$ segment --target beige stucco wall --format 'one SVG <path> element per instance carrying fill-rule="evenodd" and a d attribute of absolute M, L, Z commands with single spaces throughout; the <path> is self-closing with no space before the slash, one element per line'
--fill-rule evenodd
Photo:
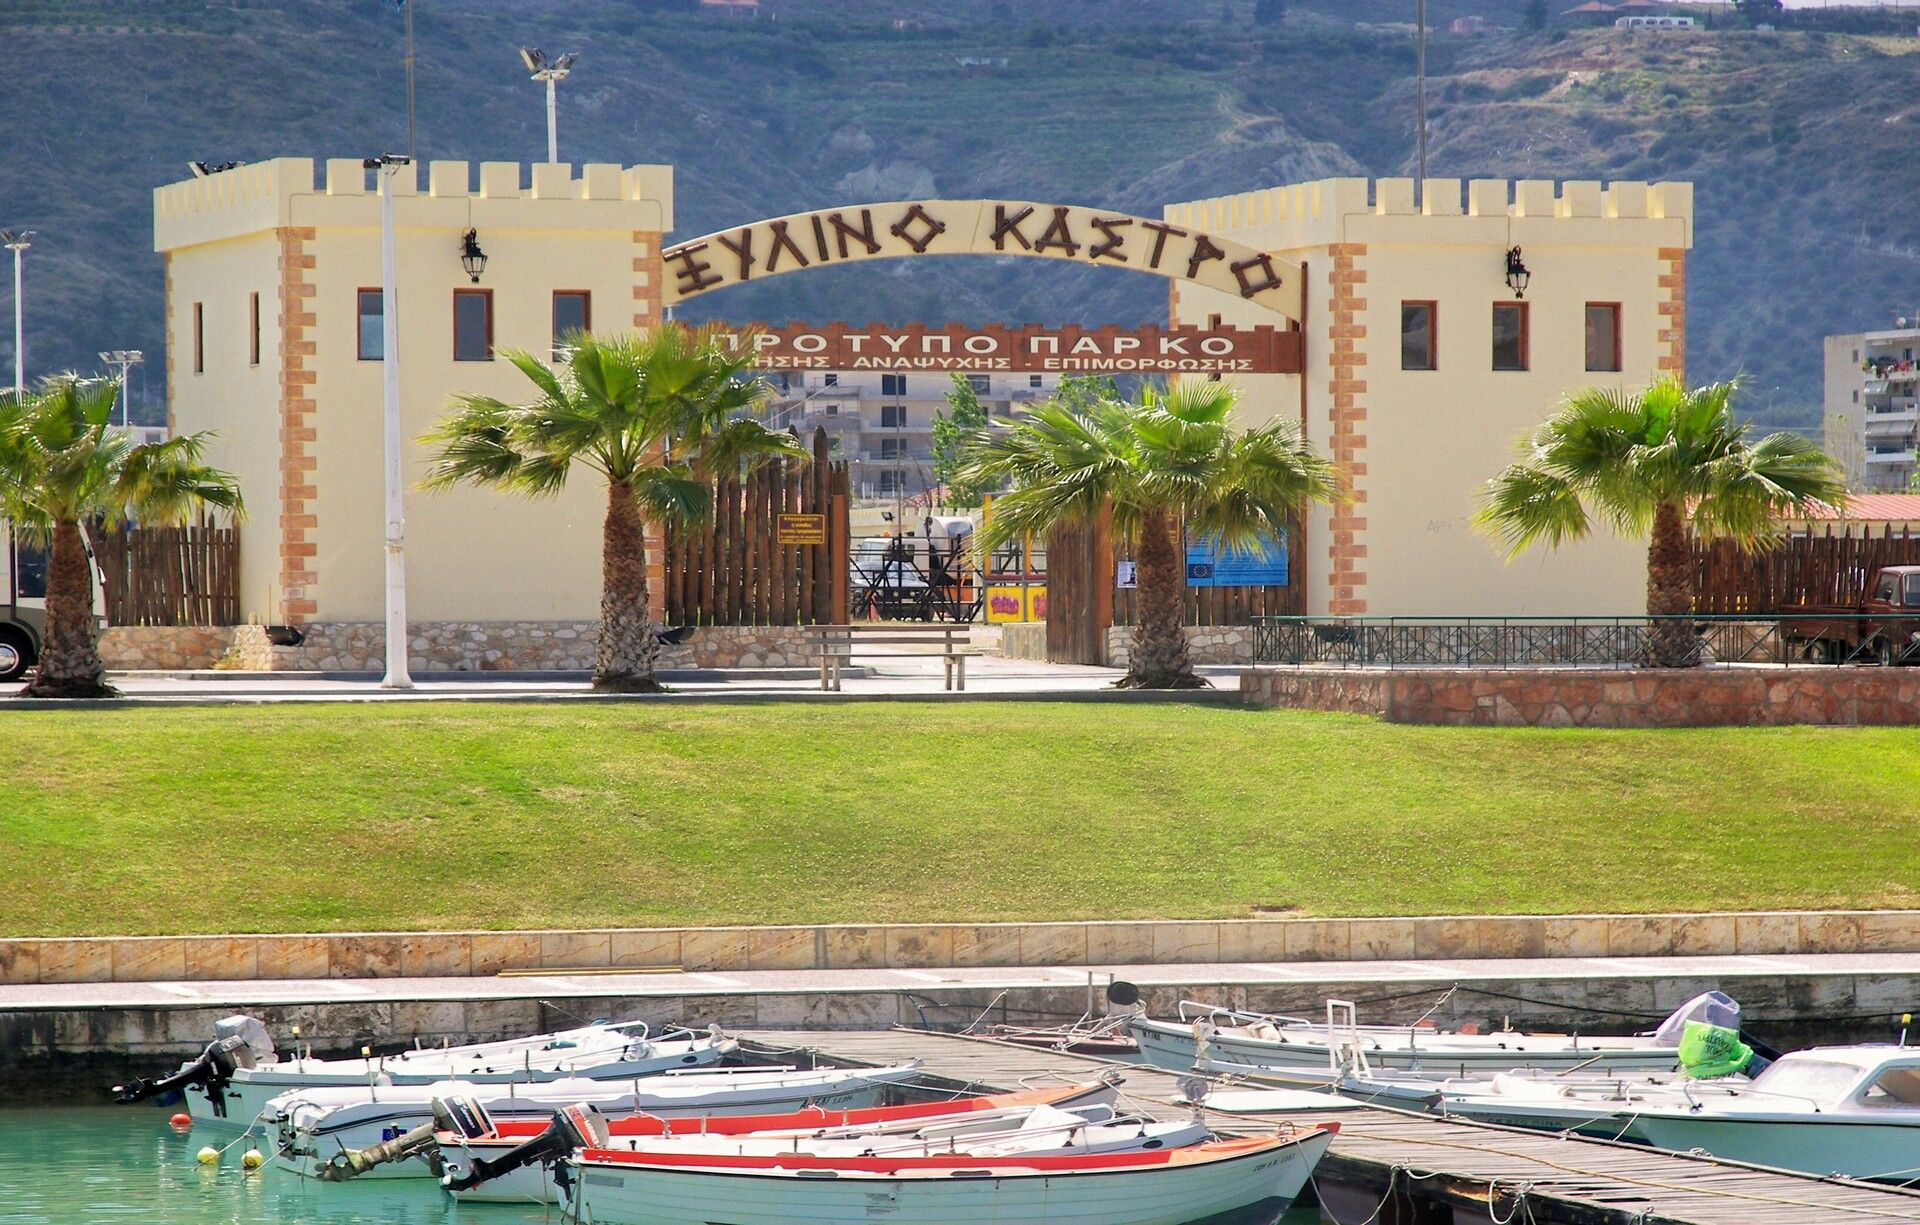
<path fill-rule="evenodd" d="M 321 176 L 303 159 L 279 159 L 156 191 L 156 247 L 168 254 L 175 353 L 172 408 L 176 429 L 220 429 L 214 460 L 238 473 L 254 515 L 243 563 L 243 617 L 262 620 L 375 621 L 383 613 L 382 364 L 357 357 L 357 290 L 380 286 L 379 201 L 373 176 L 353 161 L 332 161 Z M 429 454 L 414 441 L 440 417 L 458 391 L 526 399 L 532 386 L 500 353 L 510 347 L 550 355 L 552 291 L 587 290 L 595 332 L 629 331 L 657 317 L 659 235 L 671 225 L 671 173 L 662 167 L 484 164 L 445 162 L 400 170 L 395 205 L 402 428 L 411 479 L 424 476 Z M 602 489 L 585 474 L 560 496 L 535 502 L 476 489 L 406 493 L 409 616 L 418 621 L 592 620 L 598 613 Z M 291 353 L 281 357 L 275 331 L 259 369 L 245 366 L 245 297 L 257 280 L 271 300 L 283 274 L 281 234 L 300 242 L 291 295 L 306 319 Z M 492 291 L 495 360 L 457 363 L 452 356 L 453 292 L 469 287 Z M 191 302 L 204 301 L 208 339 L 205 374 L 191 372 Z M 460 238 L 471 226 L 489 259 L 477 286 L 459 264 Z M 293 518 L 278 514 L 285 467 L 314 494 Z M 301 438 L 290 439 L 278 407 L 287 394 L 312 403 L 294 408 Z M 289 615 L 288 592 L 302 592 L 314 605 L 305 615 Z M 276 312 L 263 306 L 263 333 Z"/>
<path fill-rule="evenodd" d="M 1333 180 L 1168 208 L 1169 220 L 1225 231 L 1307 265 L 1307 438 L 1325 453 L 1335 451 L 1336 415 L 1345 410 L 1352 482 L 1362 498 L 1346 510 L 1354 548 L 1344 562 L 1365 615 L 1551 615 L 1635 613 L 1644 607 L 1644 545 L 1606 534 L 1557 552 L 1541 549 L 1510 563 L 1471 523 L 1483 483 L 1513 459 L 1518 439 L 1551 413 L 1566 390 L 1587 385 L 1639 387 L 1677 359 L 1682 327 L 1662 306 L 1683 301 L 1670 257 L 1690 244 L 1691 194 L 1685 185 L 1523 183 L 1431 181 L 1424 210 L 1416 213 L 1411 180 Z M 1504 251 L 1518 244 L 1531 271 L 1529 370 L 1501 373 L 1491 369 L 1491 304 L 1514 298 L 1505 284 Z M 1584 307 L 1587 302 L 1621 303 L 1622 372 L 1589 372 L 1584 369 Z M 1437 301 L 1437 371 L 1400 369 L 1400 305 L 1411 300 Z M 1322 510 L 1308 528 L 1306 590 L 1309 612 L 1345 611 L 1334 604 L 1332 515 Z M 1300 413 L 1299 383 L 1290 376 L 1241 377 L 1247 423 Z M 1183 284 L 1175 295 L 1175 320 L 1200 323 L 1212 312 L 1241 325 L 1271 321 L 1271 313 Z M 1338 409 L 1333 395 L 1335 343 L 1348 344 L 1362 359 L 1347 386 L 1353 409 Z M 1334 313 L 1336 259 L 1346 268 L 1350 324 Z"/>

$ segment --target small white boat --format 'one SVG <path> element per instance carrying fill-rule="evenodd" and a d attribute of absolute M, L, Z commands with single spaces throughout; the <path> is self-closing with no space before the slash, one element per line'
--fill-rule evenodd
<path fill-rule="evenodd" d="M 1394 1102 L 1412 1107 L 1424 1106 L 1439 1115 L 1480 1122 L 1616 1140 L 1645 1140 L 1635 1125 L 1646 1107 L 1713 1099 L 1740 1091 L 1750 1083 L 1744 1075 L 1692 1082 L 1661 1074 L 1658 1079 L 1637 1079 L 1630 1075 L 1615 1077 L 1571 1076 L 1535 1070 L 1500 1074 L 1484 1079 L 1450 1080 L 1429 1085 L 1425 1101 Z M 1389 1088 L 1381 1096 L 1392 1099 L 1396 1094 Z"/>
<path fill-rule="evenodd" d="M 643 1113 L 669 1118 L 788 1112 L 810 1105 L 840 1109 L 874 1105 L 888 1086 L 912 1080 L 920 1068 L 917 1061 L 892 1067 L 801 1071 L 789 1067 L 704 1069 L 622 1080 L 564 1079 L 527 1085 L 445 1081 L 427 1085 L 302 1089 L 271 1100 L 258 1117 L 276 1166 L 307 1176 L 330 1178 L 328 1167 L 366 1149 L 401 1138 L 423 1127 L 429 1139 L 435 1123 L 434 1100 L 472 1099 L 493 1119 L 549 1121 L 556 1110 L 577 1103 L 611 1115 Z M 433 1172 L 424 1160 L 401 1160 L 373 1165 L 357 1176 L 383 1178 L 430 1176 Z"/>
<path fill-rule="evenodd" d="M 1130 1025 L 1148 1062 L 1173 1071 L 1282 1071 L 1337 1082 L 1350 1052 L 1359 1052 L 1374 1069 L 1414 1073 L 1429 1078 L 1484 1076 L 1517 1068 L 1570 1069 L 1670 1069 L 1675 1067 L 1681 1023 L 1690 1018 L 1738 1029 L 1738 1004 L 1716 992 L 1689 1002 L 1652 1033 L 1621 1037 L 1594 1037 L 1571 1033 L 1534 1033 L 1507 1029 L 1487 1033 L 1443 1030 L 1422 1026 L 1359 1025 L 1353 1003 L 1330 999 L 1325 1024 L 1300 1018 L 1251 1013 L 1182 1001 L 1176 1022 L 1136 1016 Z"/>
<path fill-rule="evenodd" d="M 646 1117 L 587 1119 L 575 1107 L 561 1112 L 546 1129 L 528 1136 L 528 1124 L 498 1124 L 474 1137 L 461 1130 L 436 1137 L 447 1174 L 441 1180 L 458 1198 L 498 1202 L 564 1202 L 551 1169 L 583 1146 L 617 1151 L 775 1156 L 794 1153 L 851 1156 L 1005 1155 L 1043 1150 L 1054 1155 L 1153 1150 L 1201 1143 L 1213 1137 L 1199 1120 L 1158 1122 L 1115 1111 L 1116 1087 L 1105 1082 L 993 1097 L 829 1113 L 813 1110 L 787 1115 L 674 1122 Z M 465 1104 L 446 1111 L 451 1118 L 484 1121 L 484 1114 Z"/>
<path fill-rule="evenodd" d="M 595 1024 L 518 1039 L 456 1046 L 418 1047 L 393 1054 L 344 1059 L 316 1058 L 298 1048 L 283 1058 L 261 1020 L 240 1014 L 215 1023 L 215 1039 L 202 1054 L 169 1076 L 115 1087 L 116 1100 L 128 1104 L 180 1089 L 194 1123 L 248 1128 L 272 1098 L 297 1090 L 337 1087 L 385 1088 L 456 1080 L 485 1085 L 533 1084 L 573 1078 L 624 1079 L 712 1065 L 738 1046 L 715 1027 L 707 1031 L 676 1030 L 654 1039 L 643 1022 Z"/>
<path fill-rule="evenodd" d="M 1177 1225 L 1262 1205 L 1277 1212 L 1297 1196 L 1332 1140 L 1331 1128 L 1312 1128 L 1277 1137 L 1224 1140 L 1171 1149 L 1091 1154 L 1025 1152 L 1006 1155 L 864 1156 L 682 1154 L 585 1148 L 567 1163 L 570 1210 L 591 1225 L 711 1225 L 720 1205 L 727 1220 L 769 1225 L 885 1219 L 891 1225 L 964 1225 L 975 1222 L 1044 1222 L 1048 1225 Z"/>
<path fill-rule="evenodd" d="M 1705 1152 L 1714 1156 L 1814 1174 L 1903 1182 L 1920 1178 L 1920 1048 L 1878 1045 L 1815 1048 L 1786 1054 L 1743 1086 L 1710 1082 L 1682 1085 L 1680 1094 L 1634 1105 L 1631 1134 L 1660 1149 Z"/>

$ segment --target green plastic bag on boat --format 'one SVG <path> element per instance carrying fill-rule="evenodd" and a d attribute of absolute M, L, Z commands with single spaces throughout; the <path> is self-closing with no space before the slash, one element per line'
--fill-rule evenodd
<path fill-rule="evenodd" d="M 1689 1019 L 1684 1025 L 1678 1048 L 1678 1058 L 1684 1076 L 1690 1079 L 1710 1079 L 1733 1075 L 1746 1067 L 1753 1057 L 1753 1050 L 1742 1042 L 1737 1031 Z"/>

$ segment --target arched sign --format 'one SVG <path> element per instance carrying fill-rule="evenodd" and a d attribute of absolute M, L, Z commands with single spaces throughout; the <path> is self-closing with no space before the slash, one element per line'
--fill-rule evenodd
<path fill-rule="evenodd" d="M 1089 208 L 1018 201 L 930 200 L 842 207 L 765 220 L 677 244 L 662 251 L 668 283 L 661 289 L 668 306 L 722 288 L 784 273 L 863 260 L 942 255 L 1027 256 L 1130 269 L 1205 286 L 1270 309 L 1297 322 L 1304 302 L 1301 266 L 1237 242 L 1166 222 Z"/>

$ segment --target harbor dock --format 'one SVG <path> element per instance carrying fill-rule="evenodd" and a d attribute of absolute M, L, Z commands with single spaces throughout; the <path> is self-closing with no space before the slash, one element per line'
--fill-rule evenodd
<path fill-rule="evenodd" d="M 1223 1134 L 1263 1134 L 1288 1125 L 1338 1124 L 1339 1132 L 1313 1183 L 1325 1210 L 1342 1225 L 1504 1225 L 1511 1221 L 1575 1225 L 1817 1225 L 1877 1221 L 1920 1221 L 1920 1193 L 1901 1188 L 1811 1176 L 1625 1144 L 1451 1120 L 1401 1110 L 1371 1107 L 1254 1116 L 1206 1109 L 1209 1125 Z M 992 1039 L 901 1028 L 872 1032 L 759 1031 L 742 1040 L 749 1050 L 768 1057 L 807 1052 L 815 1059 L 843 1066 L 880 1066 L 918 1057 L 929 1088 L 984 1092 L 1011 1091 L 1036 1082 L 1085 1080 L 1120 1069 L 1125 1097 L 1156 1118 L 1181 1117 L 1193 1111 L 1177 1074 L 1146 1066 L 1020 1046 Z"/>

